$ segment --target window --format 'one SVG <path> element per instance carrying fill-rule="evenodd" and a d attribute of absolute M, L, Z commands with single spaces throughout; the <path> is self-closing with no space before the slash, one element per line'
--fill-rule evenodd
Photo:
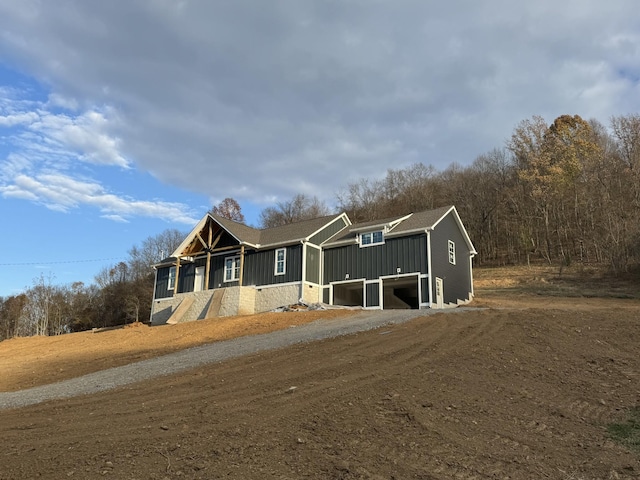
<path fill-rule="evenodd" d="M 360 247 L 373 245 L 380 244 L 384 243 L 383 231 L 378 231 L 363 233 L 360 236 Z"/>
<path fill-rule="evenodd" d="M 240 272 L 240 256 L 236 256 L 232 257 L 225 257 L 224 278 L 224 282 L 230 282 L 239 280 Z"/>
<path fill-rule="evenodd" d="M 274 275 L 284 275 L 286 272 L 286 248 L 280 248 L 275 251 L 275 264 Z"/>
<path fill-rule="evenodd" d="M 176 268 L 177 267 L 173 266 L 169 269 L 168 281 L 168 285 L 167 286 L 168 290 L 172 290 L 175 288 L 176 272 Z"/>
<path fill-rule="evenodd" d="M 449 263 L 453 265 L 457 264 L 456 263 L 455 248 L 455 243 L 449 239 L 448 244 L 448 253 Z"/>

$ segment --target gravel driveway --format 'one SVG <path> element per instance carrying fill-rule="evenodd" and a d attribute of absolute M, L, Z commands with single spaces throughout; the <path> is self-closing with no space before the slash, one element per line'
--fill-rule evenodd
<path fill-rule="evenodd" d="M 60 399 L 89 394 L 111 389 L 160 376 L 169 375 L 196 367 L 263 351 L 280 348 L 295 344 L 315 341 L 373 329 L 387 325 L 403 323 L 420 316 L 445 312 L 461 312 L 470 308 L 459 308 L 443 310 L 404 310 L 366 311 L 346 319 L 319 320 L 311 323 L 265 334 L 217 342 L 187 349 L 174 353 L 126 365 L 97 372 L 72 379 L 15 392 L 0 392 L 0 410 L 21 407 L 56 399 Z"/>

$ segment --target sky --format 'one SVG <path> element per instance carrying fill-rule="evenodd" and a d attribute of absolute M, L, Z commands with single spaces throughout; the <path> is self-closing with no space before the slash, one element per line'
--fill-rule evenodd
<path fill-rule="evenodd" d="M 582 0 L 519 2 L 511 0 L 464 1 L 391 0 L 0 0 L 0 297 L 21 293 L 42 275 L 57 284 L 90 283 L 100 270 L 127 258 L 129 249 L 171 227 L 188 232 L 211 206 L 230 196 L 239 202 L 249 224 L 257 225 L 260 211 L 301 192 L 333 204 L 337 193 L 360 178 L 383 178 L 388 168 L 404 168 L 420 161 L 441 171 L 451 164 L 469 165 L 477 156 L 503 146 L 519 122 L 538 114 L 550 123 L 564 113 L 608 123 L 612 116 L 640 113 L 640 21 L 635 0 Z"/>

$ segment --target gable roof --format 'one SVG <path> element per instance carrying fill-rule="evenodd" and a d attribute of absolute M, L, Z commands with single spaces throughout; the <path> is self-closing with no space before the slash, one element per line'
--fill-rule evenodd
<path fill-rule="evenodd" d="M 454 218 L 458 225 L 472 254 L 476 253 L 475 249 L 468 235 L 454 206 L 450 205 L 430 210 L 418 212 L 402 216 L 392 217 L 386 219 L 370 221 L 351 225 L 335 235 L 322 245 L 327 246 L 336 246 L 341 244 L 357 242 L 358 234 L 364 231 L 372 231 L 386 228 L 385 236 L 390 237 L 422 232 L 434 229 L 450 212 L 454 212 Z"/>
<path fill-rule="evenodd" d="M 406 233 L 414 231 L 422 231 L 434 228 L 454 207 L 450 205 L 430 210 L 412 213 L 393 230 L 393 234 Z"/>
<path fill-rule="evenodd" d="M 176 258 L 184 254 L 185 249 L 195 241 L 206 226 L 208 221 L 212 221 L 234 238 L 240 245 L 246 245 L 256 248 L 266 248 L 272 246 L 292 244 L 306 240 L 342 216 L 346 224 L 350 224 L 348 217 L 343 213 L 326 216 L 297 222 L 281 226 L 263 229 L 257 229 L 215 214 L 207 213 L 198 223 L 173 253 L 171 257 Z"/>

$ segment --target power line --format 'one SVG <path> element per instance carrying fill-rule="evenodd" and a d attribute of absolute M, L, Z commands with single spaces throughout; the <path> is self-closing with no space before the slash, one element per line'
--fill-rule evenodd
<path fill-rule="evenodd" d="M 103 258 L 101 259 L 72 260 L 56 261 L 27 262 L 7 263 L 0 263 L 0 266 L 22 266 L 45 265 L 63 264 L 84 263 L 98 262 L 115 261 L 126 261 L 121 258 Z"/>

